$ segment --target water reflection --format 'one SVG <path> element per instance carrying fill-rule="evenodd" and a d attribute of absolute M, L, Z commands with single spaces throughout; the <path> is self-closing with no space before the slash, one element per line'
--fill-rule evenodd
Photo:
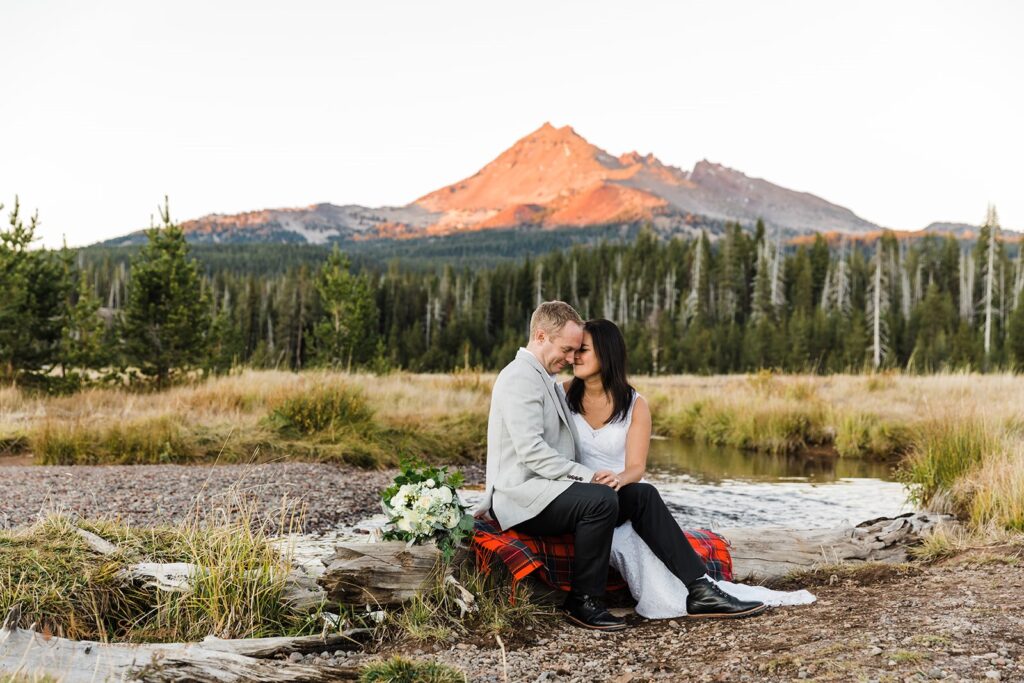
<path fill-rule="evenodd" d="M 697 445 L 675 440 L 657 440 L 652 443 L 648 464 L 648 480 L 658 486 L 664 499 L 682 525 L 714 528 L 736 526 L 778 526 L 796 528 L 832 527 L 842 524 L 854 524 L 880 516 L 892 516 L 909 510 L 904 487 L 894 480 L 892 468 L 886 464 L 850 458 L 779 456 Z"/>
<path fill-rule="evenodd" d="M 790 456 L 748 452 L 733 448 L 715 447 L 672 439 L 655 439 L 651 445 L 648 461 L 648 470 L 653 474 L 657 472 L 666 476 L 687 475 L 695 481 L 712 484 L 727 480 L 758 481 L 777 481 L 797 479 L 818 483 L 834 482 L 846 478 L 865 478 L 894 481 L 893 467 L 885 463 L 852 458 L 824 455 L 807 456 L 799 455 Z"/>

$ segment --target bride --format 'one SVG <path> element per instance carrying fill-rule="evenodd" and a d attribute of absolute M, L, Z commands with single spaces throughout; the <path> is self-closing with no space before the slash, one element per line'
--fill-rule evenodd
<path fill-rule="evenodd" d="M 592 469 L 618 472 L 616 490 L 626 485 L 643 481 L 652 429 L 651 413 L 646 401 L 627 381 L 625 341 L 617 326 L 610 321 L 599 319 L 585 322 L 583 343 L 576 355 L 573 367 L 574 378 L 560 385 L 578 431 L 582 449 L 581 463 Z M 685 616 L 687 591 L 685 586 L 654 553 L 627 521 L 614 530 L 610 563 L 625 579 L 637 603 L 636 612 L 645 618 L 665 618 Z M 761 602 L 773 606 L 812 603 L 816 598 L 807 591 L 782 592 L 760 587 L 720 581 L 718 587 L 740 600 Z"/>

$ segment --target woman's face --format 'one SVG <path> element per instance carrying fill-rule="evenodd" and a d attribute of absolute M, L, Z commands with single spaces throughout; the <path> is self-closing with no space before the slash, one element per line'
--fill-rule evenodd
<path fill-rule="evenodd" d="M 584 330 L 582 345 L 576 353 L 574 359 L 573 372 L 575 377 L 584 380 L 590 377 L 599 375 L 601 367 L 596 353 L 593 348 L 592 337 L 590 332 Z"/>

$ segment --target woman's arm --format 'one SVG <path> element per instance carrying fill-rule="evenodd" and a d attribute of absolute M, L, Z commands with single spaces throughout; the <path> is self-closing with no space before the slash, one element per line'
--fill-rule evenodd
<path fill-rule="evenodd" d="M 650 411 L 646 400 L 641 396 L 637 396 L 633 409 L 632 420 L 627 434 L 626 445 L 625 469 L 618 474 L 619 486 L 638 482 L 644 477 L 646 470 L 646 463 L 649 450 L 652 428 L 652 421 Z"/>

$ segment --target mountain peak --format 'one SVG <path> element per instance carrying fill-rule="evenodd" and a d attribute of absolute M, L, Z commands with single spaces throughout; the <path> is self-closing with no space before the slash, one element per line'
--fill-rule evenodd
<path fill-rule="evenodd" d="M 635 150 L 615 156 L 589 142 L 569 125 L 555 127 L 549 120 L 514 143 L 476 173 L 426 195 L 403 207 L 370 208 L 321 204 L 302 209 L 271 210 L 231 216 L 213 216 L 191 222 L 188 229 L 194 240 L 229 241 L 237 230 L 261 240 L 320 242 L 349 238 L 402 237 L 528 226 L 546 228 L 595 226 L 645 222 L 664 232 L 692 233 L 700 220 L 733 221 L 750 224 L 761 217 L 768 225 L 796 233 L 834 230 L 853 234 L 879 229 L 848 210 L 808 193 L 790 190 L 703 158 L 689 172 L 661 162 L 653 153 L 643 154 Z"/>

